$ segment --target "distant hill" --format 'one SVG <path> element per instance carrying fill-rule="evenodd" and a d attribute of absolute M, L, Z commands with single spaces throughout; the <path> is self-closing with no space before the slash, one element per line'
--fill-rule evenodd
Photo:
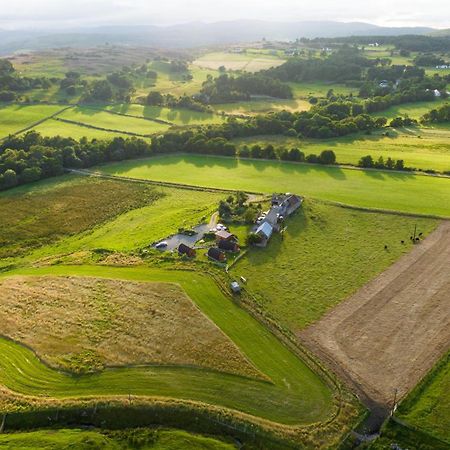
<path fill-rule="evenodd" d="M 260 40 L 264 37 L 269 40 L 291 40 L 303 37 L 309 38 L 320 37 L 339 37 L 359 35 L 370 36 L 388 36 L 410 34 L 427 34 L 437 31 L 431 28 L 423 27 L 380 27 L 369 23 L 355 22 L 348 23 L 329 21 L 277 22 L 246 20 L 213 23 L 190 23 L 164 27 L 156 26 L 116 26 L 72 29 L 63 32 L 59 31 L 10 31 L 0 30 L 0 54 L 6 54 L 21 50 L 32 50 L 70 46 L 75 47 L 88 47 L 106 43 L 126 45 L 140 45 L 175 48 L 240 43 Z"/>
<path fill-rule="evenodd" d="M 435 37 L 450 36 L 450 28 L 447 29 L 435 30 L 428 34 L 431 36 Z"/>

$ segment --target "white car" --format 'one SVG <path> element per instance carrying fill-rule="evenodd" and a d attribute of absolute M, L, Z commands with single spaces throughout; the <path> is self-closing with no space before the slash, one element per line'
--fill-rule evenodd
<path fill-rule="evenodd" d="M 169 244 L 165 241 L 164 241 L 157 243 L 155 246 L 155 248 L 160 249 L 166 248 L 168 245 Z"/>

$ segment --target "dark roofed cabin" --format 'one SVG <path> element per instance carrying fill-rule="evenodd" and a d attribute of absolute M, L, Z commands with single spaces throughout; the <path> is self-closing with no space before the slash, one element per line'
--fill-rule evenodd
<path fill-rule="evenodd" d="M 186 255 L 191 258 L 196 256 L 196 250 L 182 243 L 181 243 L 178 248 L 178 253 L 181 255 Z"/>
<path fill-rule="evenodd" d="M 216 241 L 219 242 L 223 240 L 228 241 L 236 240 L 236 237 L 232 234 L 225 230 L 222 230 L 215 233 Z"/>
<path fill-rule="evenodd" d="M 234 241 L 230 241 L 222 240 L 218 242 L 218 245 L 219 249 L 226 251 L 235 253 L 239 252 L 240 249 L 238 244 Z"/>
<path fill-rule="evenodd" d="M 209 258 L 210 258 L 216 261 L 222 262 L 226 260 L 226 257 L 224 252 L 218 248 L 217 247 L 213 247 L 209 249 L 207 254 Z"/>

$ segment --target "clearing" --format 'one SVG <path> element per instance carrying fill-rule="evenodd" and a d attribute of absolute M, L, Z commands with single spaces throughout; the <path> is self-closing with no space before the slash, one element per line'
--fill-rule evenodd
<path fill-rule="evenodd" d="M 149 364 L 198 366 L 253 377 L 261 376 L 239 350 L 192 302 L 178 285 L 167 283 L 140 283 L 125 281 L 77 277 L 12 277 L 0 281 L 0 289 L 2 293 L 0 317 L 3 335 L 32 348 L 40 358 L 54 367 L 78 373 L 100 370 L 107 366 L 140 365 Z"/>
<path fill-rule="evenodd" d="M 150 158 L 138 161 L 128 161 L 101 166 L 97 170 L 110 174 L 135 178 L 189 184 L 197 186 L 224 188 L 252 192 L 294 192 L 301 195 L 339 202 L 361 207 L 394 210 L 411 213 L 437 215 L 450 218 L 450 179 L 390 171 L 362 170 L 275 161 L 253 160 L 239 160 L 234 158 L 200 155 L 171 155 Z"/>
<path fill-rule="evenodd" d="M 392 404 L 396 390 L 399 399 L 405 396 L 425 375 L 448 349 L 450 341 L 450 221 L 445 221 L 428 238 L 384 272 L 326 315 L 318 322 L 299 334 L 304 343 L 350 382 L 354 388 L 376 402 L 387 406 Z"/>

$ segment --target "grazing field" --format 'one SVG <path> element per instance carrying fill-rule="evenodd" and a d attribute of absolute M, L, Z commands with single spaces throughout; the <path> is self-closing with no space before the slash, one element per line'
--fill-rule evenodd
<path fill-rule="evenodd" d="M 329 90 L 333 90 L 335 94 L 345 94 L 347 95 L 352 93 L 357 96 L 358 88 L 354 87 L 346 86 L 342 84 L 322 82 L 318 82 L 314 83 L 310 82 L 304 82 L 300 83 L 292 82 L 288 83 L 292 90 L 295 98 L 301 99 L 305 99 L 311 97 L 326 97 Z"/>
<path fill-rule="evenodd" d="M 67 138 L 72 138 L 78 140 L 84 137 L 90 140 L 95 139 L 112 139 L 116 137 L 121 137 L 125 138 L 130 136 L 120 132 L 115 132 L 98 129 L 60 121 L 54 119 L 50 119 L 39 125 L 33 128 L 33 130 L 39 132 L 41 135 L 50 137 L 59 136 Z"/>
<path fill-rule="evenodd" d="M 31 126 L 35 123 L 48 117 L 62 110 L 65 106 L 57 105 L 30 105 L 32 106 L 13 104 L 5 104 L 0 106 L 0 138 L 4 138 L 10 134 L 16 133 L 26 128 Z"/>
<path fill-rule="evenodd" d="M 449 399 L 450 391 L 450 353 L 448 353 L 438 364 L 411 393 L 400 405 L 397 415 L 408 423 L 424 431 L 445 441 L 450 445 L 450 403 Z"/>
<path fill-rule="evenodd" d="M 13 277 L 0 281 L 0 289 L 2 293 L 0 317 L 2 324 L 2 334 L 33 349 L 42 360 L 54 367 L 78 373 L 100 370 L 107 366 L 154 364 L 185 365 L 201 367 L 258 378 L 260 375 L 239 350 L 207 317 L 198 310 L 178 285 L 166 283 L 154 283 L 150 284 L 90 278 L 36 277 Z"/>
<path fill-rule="evenodd" d="M 397 398 L 401 399 L 419 382 L 448 349 L 450 341 L 450 221 L 445 221 L 426 239 L 388 269 L 330 312 L 318 322 L 300 334 L 306 345 L 346 378 L 352 381 L 354 388 L 387 407 L 391 406 L 396 392 Z M 431 414 L 431 421 L 436 427 L 445 426 L 442 422 L 449 411 L 448 405 L 442 397 L 439 402 L 429 403 L 425 397 L 422 404 Z M 431 393 L 430 399 L 435 397 L 435 393 Z"/>
<path fill-rule="evenodd" d="M 105 107 L 106 111 L 111 111 L 117 113 L 131 115 L 136 117 L 154 119 L 160 120 L 181 126 L 209 124 L 217 124 L 225 122 L 225 118 L 217 114 L 203 112 L 199 112 L 185 109 L 173 109 L 155 106 L 147 106 L 136 104 L 119 104 Z"/>
<path fill-rule="evenodd" d="M 232 274 L 237 277 L 244 276 L 248 281 L 248 286 L 259 305 L 280 323 L 295 333 L 319 319 L 329 310 L 337 305 L 391 264 L 401 255 L 410 250 L 409 236 L 413 232 L 415 223 L 422 232 L 429 232 L 436 224 L 436 220 L 411 218 L 394 215 L 356 211 L 307 199 L 300 211 L 287 221 L 287 229 L 282 240 L 279 235 L 274 236 L 268 246 L 263 249 L 252 248 L 232 269 Z M 405 240 L 407 244 L 401 244 L 401 240 Z M 388 245 L 388 250 L 384 250 L 384 245 Z"/>
<path fill-rule="evenodd" d="M 111 220 L 98 226 L 93 230 L 89 230 L 84 233 L 69 237 L 51 245 L 38 250 L 32 254 L 33 258 L 44 257 L 48 255 L 72 253 L 80 249 L 105 249 L 113 251 L 126 252 L 150 246 L 154 242 L 162 239 L 177 232 L 179 228 L 189 229 L 200 223 L 208 222 L 211 214 L 216 210 L 219 202 L 225 194 L 169 188 L 157 188 L 156 192 L 158 200 L 154 202 L 144 205 L 137 209 L 129 209 Z M 111 196 L 111 202 L 115 197 Z"/>
<path fill-rule="evenodd" d="M 292 192 L 316 198 L 340 202 L 361 207 L 394 210 L 411 213 L 436 215 L 450 217 L 450 179 L 385 171 L 344 169 L 339 167 L 323 167 L 315 165 L 289 163 L 274 161 L 248 160 L 238 160 L 231 158 L 211 156 L 172 155 L 150 158 L 146 160 L 124 162 L 102 166 L 99 170 L 111 174 L 136 178 L 189 184 L 199 186 L 214 187 L 261 192 Z"/>
<path fill-rule="evenodd" d="M 52 449 L 59 450 L 73 448 L 80 450 L 98 449 L 105 450 L 121 450 L 125 449 L 156 450 L 209 450 L 227 450 L 236 449 L 234 445 L 212 438 L 176 430 L 154 430 L 106 431 L 91 431 L 76 429 L 46 430 L 18 433 L 0 434 L 0 448 L 7 450 L 28 449 Z"/>
<path fill-rule="evenodd" d="M 283 146 L 289 148 L 296 147 L 301 149 L 306 154 L 319 154 L 324 150 L 334 150 L 339 164 L 348 164 L 357 165 L 361 157 L 369 154 L 376 160 L 381 156 L 386 159 L 390 157 L 394 159 L 403 159 L 406 166 L 425 170 L 450 171 L 450 130 L 443 128 L 409 128 L 403 129 L 389 130 L 389 136 L 385 136 L 384 132 L 375 132 L 370 135 L 361 134 L 334 139 L 316 140 L 302 140 L 281 136 L 262 136 L 250 138 L 243 138 L 233 141 L 239 146 L 245 145 L 250 146 L 257 144 L 263 146 L 270 144 L 276 147 Z"/>
<path fill-rule="evenodd" d="M 57 118 L 59 118 L 95 127 L 121 132 L 135 133 L 141 135 L 148 135 L 168 130 L 169 125 L 164 124 L 142 119 L 142 118 L 123 116 L 87 107 L 75 107 L 66 111 Z"/>
<path fill-rule="evenodd" d="M 263 99 L 255 99 L 250 101 L 221 104 L 212 105 L 215 110 L 219 112 L 224 112 L 228 114 L 244 115 L 248 115 L 264 113 L 274 111 L 288 110 L 293 112 L 298 111 L 306 111 L 310 109 L 311 104 L 305 100 L 297 99 L 289 100 L 270 98 L 265 98 Z"/>
<path fill-rule="evenodd" d="M 65 176 L 24 186 L 0 193 L 0 258 L 22 255 L 36 247 L 53 242 L 59 238 L 89 230 L 127 211 L 149 205 L 164 195 L 160 192 L 146 185 L 69 176 Z"/>
<path fill-rule="evenodd" d="M 243 53 L 214 52 L 206 54 L 194 61 L 194 65 L 208 69 L 217 70 L 222 66 L 231 71 L 242 71 L 255 72 L 279 66 L 283 64 L 285 60 L 276 55 L 273 55 L 256 51 L 247 51 Z"/>
<path fill-rule="evenodd" d="M 373 114 L 374 116 L 383 117 L 390 119 L 407 116 L 414 119 L 419 120 L 422 116 L 430 111 L 430 110 L 438 108 L 446 104 L 446 100 L 433 100 L 435 101 L 422 102 L 408 103 L 391 107 L 386 110 L 378 112 Z"/>
<path fill-rule="evenodd" d="M 165 366 L 107 369 L 98 374 L 72 377 L 48 368 L 39 361 L 30 350 L 8 340 L 0 339 L 0 383 L 14 392 L 32 395 L 45 394 L 50 397 L 61 398 L 72 398 L 88 396 L 119 395 L 141 395 L 167 397 L 204 402 L 230 408 L 285 424 L 298 424 L 315 423 L 329 417 L 333 408 L 332 392 L 323 381 L 269 331 L 223 294 L 211 278 L 197 272 L 174 271 L 141 267 L 123 268 L 99 266 L 60 266 L 16 270 L 0 275 L 5 279 L 15 275 L 28 276 L 77 276 L 164 283 L 178 283 L 202 312 L 220 328 L 261 372 L 271 379 L 272 383 L 214 371 Z"/>

